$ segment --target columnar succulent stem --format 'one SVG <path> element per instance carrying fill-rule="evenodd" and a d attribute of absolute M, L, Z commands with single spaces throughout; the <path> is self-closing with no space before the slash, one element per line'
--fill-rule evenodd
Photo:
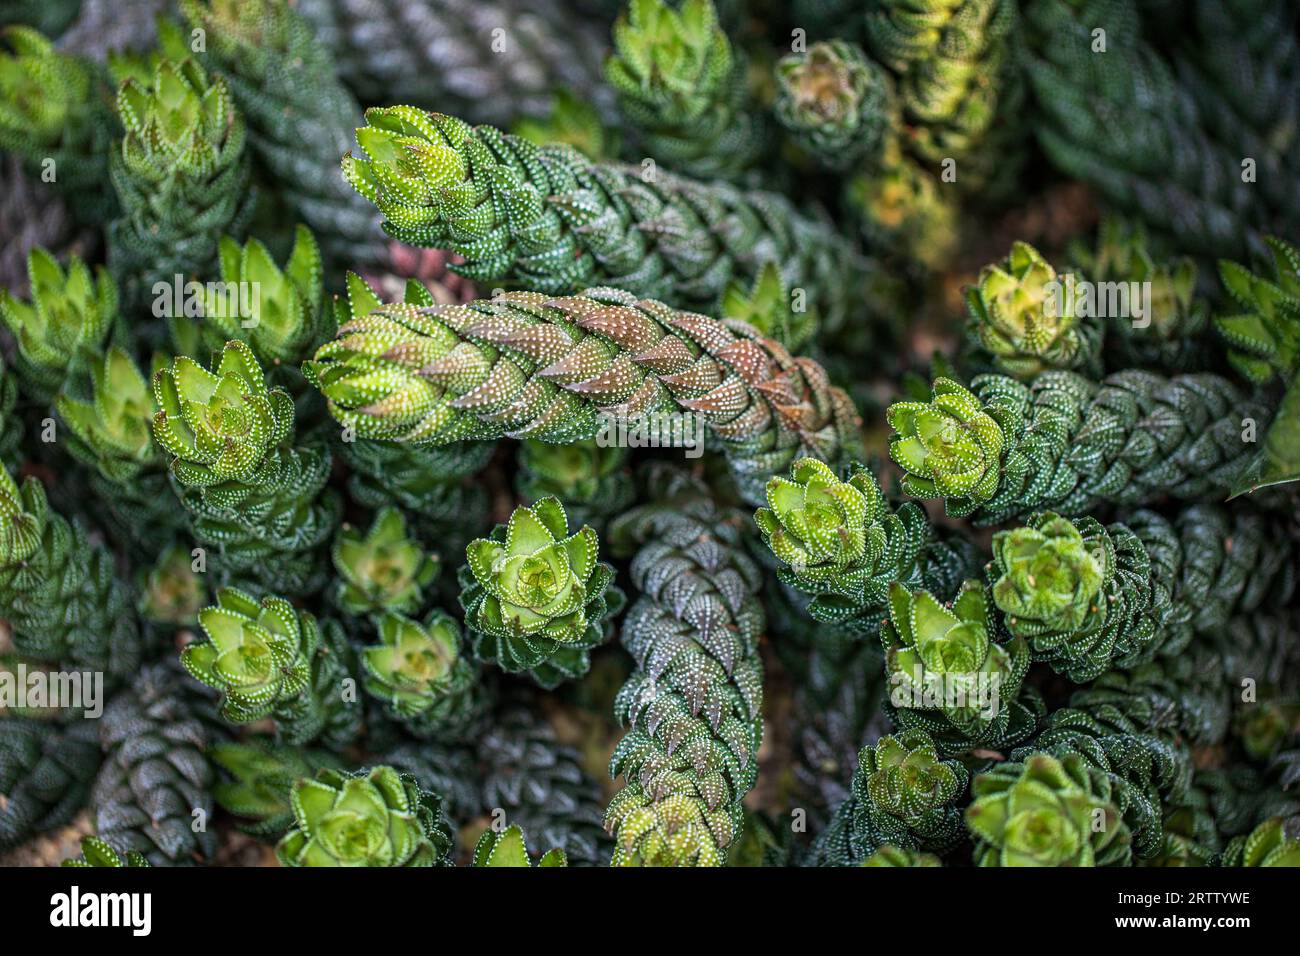
<path fill-rule="evenodd" d="M 579 296 L 553 298 L 537 293 L 510 293 L 466 305 L 386 306 L 352 320 L 304 366 L 304 373 L 329 399 L 331 413 L 359 437 L 433 443 L 507 436 L 565 443 L 592 438 L 614 422 L 675 420 L 679 429 L 704 424 L 719 441 L 747 497 L 757 497 L 766 478 L 802 454 L 835 462 L 856 444 L 856 415 L 849 397 L 830 384 L 823 369 L 811 360 L 793 357 L 780 345 L 739 323 L 724 323 L 609 289 L 596 289 Z"/>
<path fill-rule="evenodd" d="M 660 471 L 649 476 L 660 501 L 637 508 L 613 523 L 609 536 L 623 553 L 636 548 L 631 578 L 640 595 L 623 623 L 622 640 L 637 666 L 615 701 L 616 717 L 630 728 L 610 759 L 610 775 L 625 778 L 628 784 L 610 801 L 605 826 L 616 839 L 613 865 L 692 866 L 721 864 L 743 828 L 741 800 L 755 782 L 761 735 L 762 663 L 757 650 L 765 619 L 757 595 L 763 578 L 742 549 L 742 515 L 718 507 L 705 489 L 681 472 Z"/>

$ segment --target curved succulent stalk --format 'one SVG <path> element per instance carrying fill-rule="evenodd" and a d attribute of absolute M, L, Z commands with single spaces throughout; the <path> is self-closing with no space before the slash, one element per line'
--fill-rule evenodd
<path fill-rule="evenodd" d="M 856 44 L 839 39 L 811 44 L 806 51 L 789 54 L 776 63 L 777 96 L 773 109 L 778 120 L 802 147 L 812 154 L 822 166 L 841 172 L 879 155 L 887 138 L 893 135 L 890 122 L 897 117 L 892 81 L 884 69 L 868 58 Z"/>
<path fill-rule="evenodd" d="M 267 173 L 295 215 L 317 235 L 328 261 L 354 265 L 376 258 L 380 238 L 369 209 L 338 178 L 334 165 L 349 145 L 349 131 L 361 114 L 357 102 L 338 80 L 330 53 L 313 38 L 311 27 L 286 0 L 183 0 L 180 6 L 191 28 L 205 30 L 210 65 L 221 70 L 248 127 L 250 148 L 259 166 Z"/>
<path fill-rule="evenodd" d="M 97 721 L 75 720 L 65 725 L 60 722 L 11 716 L 0 716 L 0 808 L 0 850 L 9 850 L 35 835 L 68 823 L 86 803 L 101 760 Z"/>
<path fill-rule="evenodd" d="M 958 754 L 974 748 L 1002 748 L 1021 742 L 1033 732 L 1045 708 L 1036 690 L 1021 686 L 1030 664 L 1029 646 L 1021 637 L 1002 638 L 987 607 L 984 587 L 974 580 L 966 583 L 950 606 L 942 604 L 926 591 L 912 592 L 896 581 L 889 588 L 889 619 L 881 626 L 880 637 L 886 653 L 885 667 L 889 683 L 889 714 L 902 729 L 926 731 L 942 754 Z"/>
<path fill-rule="evenodd" d="M 1166 495 L 1186 500 L 1225 493 L 1243 471 L 1254 447 L 1243 439 L 1243 419 L 1266 422 L 1269 414 L 1223 378 L 1207 374 L 1166 377 L 1131 369 L 1096 382 L 1070 372 L 1045 372 L 1027 386 L 998 375 L 978 376 L 969 390 L 947 378 L 935 379 L 932 402 L 899 402 L 889 407 L 888 419 L 896 434 L 890 446 L 891 457 L 905 470 L 904 489 L 921 498 L 945 498 L 945 512 L 954 517 L 974 517 L 976 524 L 993 524 L 1050 508 L 1068 516 L 1082 514 L 1104 501 L 1136 506 Z"/>
<path fill-rule="evenodd" d="M 784 566 L 777 572 L 782 582 L 814 597 L 806 611 L 817 622 L 840 626 L 853 635 L 874 635 L 887 614 L 889 588 L 896 582 L 912 588 L 925 586 L 945 595 L 954 593 L 965 575 L 976 569 L 965 547 L 938 541 L 922 509 L 909 502 L 892 511 L 873 475 L 857 461 L 847 467 L 847 480 L 841 481 L 830 467 L 818 460 L 806 458 L 793 463 L 789 479 L 776 475 L 766 486 L 767 507 L 758 509 L 754 517 L 766 545 Z"/>
<path fill-rule="evenodd" d="M 1021 111 L 1023 92 L 1015 45 L 1019 24 L 1018 5 L 1010 0 L 910 0 L 905 4 L 888 0 L 870 0 L 865 15 L 865 46 L 870 55 L 893 71 L 908 150 L 933 168 L 947 159 L 956 160 L 956 187 L 965 194 L 999 195 L 1012 187 L 1024 158 Z"/>
<path fill-rule="evenodd" d="M 294 403 L 285 390 L 271 387 L 248 345 L 236 340 L 227 344 L 212 372 L 184 355 L 155 373 L 153 387 L 157 409 L 153 425 L 155 440 L 171 457 L 171 471 L 199 542 L 215 549 L 218 580 L 262 582 L 288 594 L 307 594 L 319 588 L 323 574 L 321 553 L 339 520 L 340 504 L 335 493 L 324 490 L 330 467 L 330 452 L 321 446 L 293 447 L 288 445 L 294 422 Z"/>
<path fill-rule="evenodd" d="M 461 739 L 482 719 L 487 701 L 481 691 L 477 669 L 461 653 L 461 631 L 455 620 L 444 612 L 434 610 L 422 624 L 394 613 L 385 613 L 377 621 L 380 643 L 362 648 L 360 653 L 366 691 L 384 702 L 390 713 L 411 732 L 420 738 Z"/>
<path fill-rule="evenodd" d="M 524 440 L 519 447 L 515 485 L 518 494 L 529 504 L 548 496 L 558 498 L 575 524 L 591 524 L 599 533 L 611 517 L 628 509 L 634 501 L 635 489 L 627 465 L 628 449 L 589 440 L 563 445 L 550 444 L 535 440 Z"/>
<path fill-rule="evenodd" d="M 214 826 L 193 827 L 197 818 L 210 822 L 214 811 L 211 790 L 215 775 L 204 755 L 211 736 L 201 714 L 208 702 L 197 700 L 183 673 L 170 662 L 152 664 L 141 671 L 127 692 L 115 696 L 98 722 L 104 760 L 92 793 L 98 837 L 121 853 L 139 852 L 155 866 L 191 865 L 212 859 L 218 842 Z"/>
<path fill-rule="evenodd" d="M 1139 511 L 1126 523 L 1105 527 L 1089 516 L 1071 521 L 1050 512 L 1034 516 L 1029 525 L 995 534 L 990 575 L 993 599 L 1005 615 L 1007 629 L 1028 641 L 1034 657 L 1081 684 L 1114 667 L 1129 669 L 1158 655 L 1182 654 L 1195 634 L 1219 633 L 1235 614 L 1254 611 L 1262 604 L 1284 603 L 1290 595 L 1294 546 L 1284 534 L 1270 533 L 1259 515 L 1240 510 L 1230 513 L 1216 506 L 1200 505 L 1185 509 L 1175 526 L 1153 512 Z"/>
<path fill-rule="evenodd" d="M 412 778 L 384 765 L 352 773 L 324 768 L 311 777 L 296 781 L 291 797 L 294 825 L 277 845 L 276 854 L 282 866 L 318 866 L 407 867 L 452 866 L 453 835 L 444 817 L 439 796 L 422 790 Z"/>
<path fill-rule="evenodd" d="M 320 626 L 310 613 L 295 609 L 281 597 L 267 596 L 258 601 L 243 591 L 224 587 L 217 592 L 217 604 L 199 612 L 198 622 L 208 640 L 188 644 L 181 655 L 181 662 L 195 679 L 222 692 L 221 716 L 234 724 L 244 724 L 273 716 L 279 738 L 286 744 L 304 745 L 318 739 L 336 750 L 350 743 L 360 731 L 360 706 L 344 683 L 355 671 L 347 639 L 333 621 Z"/>
<path fill-rule="evenodd" d="M 399 509 L 386 508 L 378 513 L 368 532 L 363 536 L 346 523 L 342 526 L 331 554 L 338 577 L 335 590 L 335 601 L 344 613 L 355 616 L 388 612 L 399 614 L 417 614 L 426 602 L 424 591 L 437 577 L 440 567 L 438 560 L 425 552 L 417 542 L 408 537 L 405 518 Z"/>
<path fill-rule="evenodd" d="M 368 125 L 356 131 L 361 156 L 346 155 L 342 168 L 350 184 L 384 213 L 386 231 L 407 244 L 450 249 L 467 259 L 456 271 L 482 283 L 508 280 L 517 286 L 561 296 L 596 285 L 614 286 L 635 294 L 711 311 L 732 279 L 752 280 L 767 262 L 776 262 L 788 286 L 806 289 L 808 301 L 833 329 L 865 296 L 871 265 L 823 220 L 804 217 L 781 196 L 759 191 L 743 192 L 721 183 L 701 183 L 635 167 L 593 163 L 565 146 L 542 148 L 489 127 L 472 127 L 452 117 L 401 106 L 366 111 Z"/>
<path fill-rule="evenodd" d="M 5 468 L 0 468 L 0 614 L 11 623 L 14 648 L 25 657 L 105 672 L 110 680 L 123 679 L 137 670 L 144 649 L 128 591 L 115 575 L 113 555 L 100 545 L 92 546 L 82 525 L 70 523 L 49 507 L 42 484 L 30 476 L 18 487 Z"/>
<path fill-rule="evenodd" d="M 31 302 L 20 301 L 5 290 L 0 290 L 0 319 L 14 339 L 17 347 L 12 370 L 25 396 L 41 405 L 49 402 L 87 371 L 103 352 L 103 347 L 118 318 L 117 285 L 102 268 L 97 268 L 93 277 L 89 268 L 75 255 L 70 256 L 66 272 L 46 250 L 35 248 L 28 257 Z"/>
<path fill-rule="evenodd" d="M 245 153 L 245 128 L 223 77 L 209 75 L 193 59 L 173 60 L 160 60 L 145 81 L 128 75 L 117 92 L 116 111 L 126 134 L 112 154 L 111 178 L 122 212 L 108 227 L 109 262 L 128 303 L 141 310 L 150 299 L 158 282 L 169 288 L 176 277 L 208 276 L 217 262 L 218 239 L 224 232 L 241 232 L 251 215 L 257 196 L 249 187 L 249 163 Z"/>
<path fill-rule="evenodd" d="M 466 547 L 466 563 L 460 571 L 461 599 L 476 658 L 496 664 L 509 673 L 528 672 L 542 687 L 553 688 L 565 680 L 582 676 L 590 667 L 590 650 L 610 638 L 612 621 L 624 604 L 622 592 L 614 585 L 614 569 L 598 559 L 599 540 L 593 528 L 584 526 L 570 535 L 567 515 L 558 499 L 547 496 L 531 507 L 517 507 L 506 524 L 496 526 L 489 538 L 476 539 Z"/>
<path fill-rule="evenodd" d="M 537 293 L 512 293 L 462 306 L 385 306 L 346 324 L 303 370 L 329 400 L 331 414 L 360 437 L 432 443 L 511 436 L 568 444 L 626 424 L 666 425 L 678 430 L 658 440 L 680 443 L 702 424 L 719 440 L 748 498 L 761 495 L 761 482 L 801 454 L 833 461 L 856 445 L 856 415 L 849 397 L 830 384 L 823 369 L 811 360 L 792 357 L 782 346 L 737 323 L 726 324 L 608 288 L 556 300 Z"/>
<path fill-rule="evenodd" d="M 4 43 L 0 50 L 0 148 L 16 153 L 42 182 L 51 182 L 67 197 L 72 214 L 81 222 L 100 224 L 115 215 L 115 203 L 108 185 L 108 164 L 113 125 L 105 78 L 94 62 L 57 51 L 47 37 L 28 27 L 10 25 L 2 31 Z"/>
<path fill-rule="evenodd" d="M 989 356 L 999 372 L 1021 380 L 1030 380 L 1041 372 L 1052 369 L 1075 370 L 1094 375 L 1100 372 L 1100 353 L 1105 327 L 1076 314 L 1073 275 L 1059 275 L 1037 250 L 1025 242 L 1015 242 L 1005 262 L 987 265 L 981 270 L 977 284 L 967 291 L 971 336 Z"/>
<path fill-rule="evenodd" d="M 756 597 L 763 577 L 742 549 L 742 515 L 716 506 L 706 490 L 681 472 L 652 473 L 651 479 L 660 501 L 637 508 L 614 522 L 609 534 L 619 552 L 637 550 L 632 562 L 632 582 L 641 593 L 622 624 L 622 641 L 638 665 L 615 701 L 615 716 L 630 728 L 610 759 L 610 774 L 628 781 L 607 807 L 606 828 L 617 840 L 612 865 L 720 866 L 744 827 L 740 801 L 755 782 L 761 735 L 762 664 L 757 643 L 764 628 L 763 607 Z"/>
<path fill-rule="evenodd" d="M 973 801 L 965 813 L 966 825 L 976 840 L 975 863 L 981 866 L 1028 866 L 1032 867 L 1128 865 L 1131 860 L 1130 833 L 1112 799 L 1110 780 L 1105 774 L 1090 767 L 1075 754 L 1060 760 L 1045 754 L 1033 754 L 1022 762 L 1006 762 L 976 776 L 972 784 Z"/>
<path fill-rule="evenodd" d="M 700 178 L 734 178 L 756 162 L 766 142 L 761 114 L 751 111 L 748 101 L 744 55 L 734 48 L 719 23 L 713 0 L 686 0 L 677 10 L 662 0 L 629 0 L 613 27 L 614 52 L 605 65 L 605 79 L 617 94 L 619 108 L 650 157 Z"/>

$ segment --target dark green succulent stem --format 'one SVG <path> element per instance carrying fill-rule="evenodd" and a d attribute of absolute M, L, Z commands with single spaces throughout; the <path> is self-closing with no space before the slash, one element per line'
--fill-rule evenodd
<path fill-rule="evenodd" d="M 1151 227 L 1176 237 L 1184 250 L 1209 255 L 1239 255 L 1261 246 L 1261 233 L 1282 229 L 1300 210 L 1300 187 L 1283 170 L 1287 153 L 1252 136 L 1243 141 L 1235 131 L 1226 137 L 1177 78 L 1169 61 L 1150 44 L 1139 23 L 1136 4 L 1114 4 L 1099 0 L 1033 0 L 1022 9 L 1028 76 L 1036 107 L 1035 128 L 1040 145 L 1054 165 L 1064 173 L 1087 181 L 1118 209 L 1142 217 Z M 1250 157 L 1256 168 L 1252 182 L 1244 174 L 1243 160 Z M 1113 122 L 1115 116 L 1128 117 L 1121 129 Z"/>
<path fill-rule="evenodd" d="M 124 679 L 137 670 L 144 650 L 137 619 L 131 611 L 133 596 L 116 574 L 114 557 L 104 546 L 90 543 L 85 528 L 50 509 L 41 481 L 30 476 L 17 486 L 6 469 L 0 468 L 0 614 L 10 623 L 15 651 L 28 658 L 106 673 L 109 682 Z"/>
<path fill-rule="evenodd" d="M 138 312 L 157 300 L 159 288 L 170 289 L 177 277 L 202 279 L 211 276 L 217 263 L 218 240 L 224 233 L 240 233 L 250 219 L 257 197 L 249 185 L 250 167 L 245 151 L 245 127 L 223 77 L 210 77 L 194 59 L 162 60 L 143 81 L 133 76 L 125 79 L 117 92 L 116 112 L 126 133 L 113 150 L 110 173 L 122 213 L 108 227 L 109 262 L 122 288 L 124 301 Z"/>
<path fill-rule="evenodd" d="M 154 866 L 196 865 L 210 861 L 217 849 L 217 834 L 212 822 L 214 807 L 211 790 L 216 775 L 204 755 L 211 739 L 209 701 L 194 688 L 174 662 L 160 662 L 142 668 L 127 692 L 117 695 L 106 708 L 98 727 L 105 760 L 92 790 L 97 836 L 121 853 L 139 852 Z"/>
<path fill-rule="evenodd" d="M 339 82 L 330 52 L 315 39 L 310 26 L 286 0 L 256 0 L 236 3 L 225 0 L 184 0 L 180 6 L 191 28 L 205 30 L 208 66 L 221 72 L 248 127 L 250 147 L 258 168 L 269 178 L 296 218 L 309 226 L 320 241 L 326 260 L 337 266 L 355 266 L 378 256 L 377 232 L 372 214 L 338 177 L 334 165 L 349 146 L 350 131 L 362 113 L 355 99 Z"/>
<path fill-rule="evenodd" d="M 857 446 L 856 413 L 848 396 L 830 383 L 824 369 L 740 323 L 724 323 L 612 289 L 593 289 L 580 296 L 553 298 L 537 293 L 510 293 L 464 305 L 385 306 L 340 326 L 339 337 L 303 366 L 305 375 L 329 400 L 331 414 L 357 437 L 429 443 L 508 436 L 565 444 L 584 439 L 640 441 L 700 447 L 701 430 L 716 435 L 747 498 L 757 498 L 767 477 L 801 454 L 836 461 Z"/>
<path fill-rule="evenodd" d="M 0 851 L 7 851 L 36 835 L 68 823 L 86 803 L 101 761 L 97 721 L 77 719 L 67 722 L 12 716 L 0 716 L 0 811 Z"/>
<path fill-rule="evenodd" d="M 621 639 L 637 665 L 615 701 L 615 717 L 629 728 L 610 760 L 610 774 L 627 782 L 609 803 L 605 827 L 616 840 L 613 865 L 721 865 L 743 829 L 741 801 L 757 780 L 757 752 L 762 736 L 763 669 L 757 646 L 765 621 L 758 595 L 762 574 L 743 551 L 744 517 L 715 503 L 708 491 L 684 473 L 665 469 L 648 475 L 657 500 L 632 510 L 612 524 L 609 535 L 619 553 L 635 553 L 631 567 L 632 583 L 639 593 L 622 626 Z"/>
<path fill-rule="evenodd" d="M 1077 683 L 1089 682 L 1113 667 L 1130 669 L 1159 655 L 1172 657 L 1183 653 L 1194 635 L 1219 633 L 1234 616 L 1285 603 L 1293 587 L 1294 545 L 1286 534 L 1268 527 L 1262 516 L 1245 509 L 1228 510 L 1211 504 L 1186 507 L 1173 523 L 1151 511 L 1137 511 L 1124 522 L 1104 527 L 1091 516 L 1068 520 L 1052 513 L 1036 515 L 1027 526 L 995 533 L 989 577 L 994 601 L 1004 613 L 1007 629 L 1028 641 L 1034 656 Z"/>
<path fill-rule="evenodd" d="M 591 162 L 572 149 L 558 146 L 542 148 L 489 127 L 470 127 L 459 119 L 403 107 L 367 110 L 368 125 L 356 131 L 361 155 L 345 157 L 343 167 L 348 181 L 383 212 L 386 231 L 405 243 L 453 250 L 468 260 L 455 270 L 484 284 L 503 282 L 559 296 L 595 285 L 615 286 L 635 294 L 711 311 L 732 279 L 753 280 L 767 262 L 776 262 L 788 287 L 804 289 L 809 303 L 832 329 L 844 324 L 848 312 L 864 301 L 872 266 L 823 219 L 804 216 L 779 195 L 678 178 L 665 171 Z"/>
<path fill-rule="evenodd" d="M 1261 430 L 1271 417 L 1266 409 L 1223 378 L 1208 373 L 1167 378 L 1140 370 L 1128 370 L 1094 381 L 1071 372 L 1045 372 L 1027 386 L 1000 375 L 976 376 L 969 390 L 947 378 L 936 379 L 931 402 L 896 402 L 887 413 L 895 434 L 890 455 L 905 470 L 904 490 L 922 498 L 943 498 L 948 515 L 973 518 L 977 525 L 995 524 L 1050 508 L 1068 516 L 1083 514 L 1105 501 L 1134 507 L 1167 496 L 1188 501 L 1223 494 L 1238 481 L 1256 448 L 1249 440 L 1253 421 Z"/>
<path fill-rule="evenodd" d="M 209 550 L 210 570 L 220 583 L 245 583 L 295 595 L 311 594 L 323 584 L 325 547 L 338 523 L 341 505 L 336 493 L 325 489 L 331 462 L 329 450 L 319 443 L 293 442 L 294 402 L 282 388 L 269 386 L 264 372 L 248 346 L 236 340 L 228 343 L 211 371 L 184 355 L 154 374 L 154 439 L 171 458 L 171 474 L 182 503 L 190 514 L 193 536 Z"/>
<path fill-rule="evenodd" d="M 647 155 L 686 174 L 707 179 L 734 179 L 755 163 L 768 143 L 762 117 L 748 100 L 745 54 L 733 46 L 719 23 L 713 0 L 687 0 L 677 9 L 662 0 L 628 0 L 613 28 L 613 55 L 606 61 L 605 78 L 616 93 L 620 110 Z"/>

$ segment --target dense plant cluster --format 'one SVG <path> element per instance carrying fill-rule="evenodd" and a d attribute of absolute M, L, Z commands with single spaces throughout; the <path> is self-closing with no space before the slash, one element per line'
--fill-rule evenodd
<path fill-rule="evenodd" d="M 87 867 L 253 864 L 297 866 L 1300 866 L 1300 172 L 1300 20 L 1291 0 L 1151 0 L 427 0 L 190 0 L 105 6 L 97 0 L 7 4 L 0 33 L 0 858 Z"/>

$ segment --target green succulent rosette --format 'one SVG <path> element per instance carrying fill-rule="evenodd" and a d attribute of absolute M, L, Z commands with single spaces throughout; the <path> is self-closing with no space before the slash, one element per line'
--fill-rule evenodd
<path fill-rule="evenodd" d="M 573 522 L 602 527 L 610 517 L 626 510 L 633 504 L 635 489 L 627 468 L 628 449 L 614 445 L 604 445 L 592 439 L 565 444 L 559 444 L 527 439 L 520 444 L 518 461 L 519 471 L 515 486 L 526 502 L 533 502 L 549 495 L 560 499 Z"/>
<path fill-rule="evenodd" d="M 465 733 L 484 712 L 477 669 L 461 655 L 461 632 L 456 620 L 441 611 L 433 611 L 422 624 L 398 614 L 386 613 L 378 621 L 380 643 L 363 648 L 360 654 L 366 691 L 383 702 L 392 714 L 417 736 L 451 738 Z"/>
<path fill-rule="evenodd" d="M 898 436 L 890 443 L 890 456 L 906 471 L 902 484 L 908 493 L 923 498 L 958 498 L 977 503 L 991 499 L 999 488 L 1001 456 L 1005 438 L 999 424 L 985 410 L 974 394 L 950 379 L 940 378 L 934 381 L 932 399 L 929 403 L 901 402 L 889 406 L 886 418 Z"/>
<path fill-rule="evenodd" d="M 855 801 L 855 829 L 873 848 L 891 844 L 901 849 L 943 852 L 955 845 L 963 836 L 961 812 L 955 804 L 964 795 L 969 777 L 966 768 L 958 761 L 941 759 L 931 736 L 922 730 L 908 730 L 895 735 L 886 735 L 860 752 L 858 768 L 854 775 L 852 790 Z"/>
<path fill-rule="evenodd" d="M 976 747 L 1001 747 L 1022 741 L 1034 730 L 1042 703 L 1031 691 L 1025 700 L 1019 692 L 1031 658 L 1025 639 L 1013 636 L 1000 640 L 988 610 L 984 587 L 977 581 L 967 581 L 949 607 L 924 590 L 913 592 L 897 582 L 889 589 L 889 619 L 881 627 L 890 704 L 886 709 L 902 728 L 924 730 L 932 736 L 941 754 L 957 754 Z"/>
<path fill-rule="evenodd" d="M 1045 754 L 1034 754 L 1021 763 L 1005 762 L 975 777 L 972 786 L 973 800 L 965 813 L 966 825 L 976 841 L 975 862 L 981 866 L 1022 867 L 1077 867 L 1130 865 L 1132 856 L 1129 830 L 1111 798 L 1111 783 L 1106 774 L 1088 765 L 1078 754 L 1069 754 L 1060 760 Z"/>
<path fill-rule="evenodd" d="M 93 273 L 75 254 L 69 258 L 66 270 L 46 250 L 34 247 L 27 258 L 31 301 L 26 303 L 0 288 L 0 321 L 13 337 L 17 347 L 12 369 L 25 395 L 43 405 L 65 390 L 66 385 L 94 364 L 118 316 L 117 286 L 101 266 Z"/>
<path fill-rule="evenodd" d="M 295 782 L 290 799 L 295 824 L 275 847 L 281 865 L 296 867 L 413 867 L 450 866 L 453 838 L 442 812 L 440 797 L 422 790 L 414 779 L 384 765 L 353 774 L 328 768 L 321 769 L 314 777 Z"/>
<path fill-rule="evenodd" d="M 776 63 L 775 72 L 777 91 L 773 110 L 779 122 L 824 166 L 842 172 L 878 154 L 897 116 L 893 85 L 888 75 L 856 45 L 842 39 L 811 43 L 806 52 L 789 54 Z"/>
<path fill-rule="evenodd" d="M 623 606 L 623 595 L 613 584 L 614 568 L 598 560 L 599 542 L 595 531 L 588 525 L 569 535 L 567 515 L 558 499 L 547 496 L 530 507 L 517 507 L 507 525 L 498 525 L 490 537 L 473 540 L 466 548 L 467 564 L 461 568 L 461 600 L 476 656 L 511 673 L 529 672 L 544 688 L 585 673 L 589 666 L 589 651 L 610 636 L 607 620 Z"/>
<path fill-rule="evenodd" d="M 271 450 L 289 436 L 294 422 L 294 402 L 282 388 L 269 388 L 259 363 L 245 342 L 227 342 L 215 371 L 209 371 L 187 356 L 176 357 L 172 365 L 155 373 L 153 385 L 158 412 L 154 416 L 154 437 L 173 458 L 172 470 L 184 484 L 199 487 L 247 479 L 261 466 Z"/>
<path fill-rule="evenodd" d="M 296 780 L 310 776 L 323 766 L 334 766 L 338 759 L 326 753 L 258 742 L 246 743 L 223 741 L 211 745 L 206 752 L 207 759 L 219 769 L 222 778 L 212 787 L 213 798 L 221 808 L 241 818 L 240 828 L 253 836 L 279 839 L 293 824 L 294 820 L 290 797 Z"/>
<path fill-rule="evenodd" d="M 1047 369 L 1077 369 L 1092 374 L 1099 373 L 1103 326 L 1080 318 L 1076 311 L 1075 276 L 1058 273 L 1035 248 L 1024 242 L 1015 242 L 1005 261 L 984 266 L 975 285 L 966 292 L 972 336 L 987 353 L 998 371 L 1024 381 Z"/>
<path fill-rule="evenodd" d="M 425 601 L 425 590 L 437 577 L 439 566 L 437 558 L 428 554 L 408 535 L 405 517 L 398 509 L 389 507 L 381 510 L 364 536 L 348 525 L 342 526 L 332 552 L 333 565 L 339 576 L 336 586 L 335 600 L 344 613 L 357 616 L 385 612 L 408 614 L 419 612 Z"/>
<path fill-rule="evenodd" d="M 235 724 L 248 723 L 271 715 L 277 707 L 298 699 L 309 686 L 311 661 L 321 639 L 314 617 L 298 611 L 285 599 L 268 595 L 260 601 L 239 589 L 227 587 L 217 591 L 217 604 L 200 610 L 197 621 L 208 640 L 189 644 L 182 653 L 181 662 L 195 679 L 224 693 L 220 714 Z"/>

